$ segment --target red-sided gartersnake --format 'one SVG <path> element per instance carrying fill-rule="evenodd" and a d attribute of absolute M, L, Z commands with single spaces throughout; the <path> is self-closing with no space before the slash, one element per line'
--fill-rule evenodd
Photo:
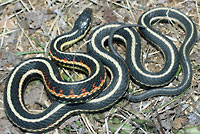
<path fill-rule="evenodd" d="M 138 95 L 126 95 L 130 100 L 135 102 L 143 100 L 156 95 L 175 95 L 181 93 L 189 87 L 192 77 L 192 73 L 191 64 L 189 58 L 189 53 L 197 37 L 197 32 L 194 24 L 186 15 L 174 9 L 166 8 L 154 8 L 156 9 L 149 10 L 142 14 L 139 20 L 139 29 L 142 34 L 163 52 L 166 63 L 165 67 L 159 72 L 154 74 L 145 70 L 140 61 L 140 40 L 134 28 L 121 23 L 110 23 L 99 26 L 90 34 L 89 39 L 90 41 L 87 46 L 89 56 L 83 53 L 68 53 L 69 57 L 65 57 L 64 49 L 81 38 L 87 33 L 90 21 L 90 9 L 86 9 L 82 14 L 84 19 L 79 18 L 75 23 L 73 30 L 71 32 L 58 36 L 52 41 L 50 49 L 50 54 L 53 60 L 52 61 L 46 58 L 33 58 L 26 60 L 15 67 L 8 78 L 4 92 L 4 101 L 6 112 L 8 117 L 15 125 L 24 130 L 31 132 L 43 132 L 51 130 L 73 115 L 79 112 L 92 112 L 101 111 L 111 107 L 124 95 L 128 86 L 129 76 L 129 71 L 135 81 L 143 86 L 154 87 L 154 88 L 143 93 Z M 25 89 L 28 83 L 34 79 L 40 79 L 44 84 L 47 89 L 47 92 L 52 94 L 55 100 L 44 112 L 38 114 L 34 114 L 29 111 L 24 104 L 23 95 Z M 186 33 L 185 41 L 183 43 L 179 51 L 179 53 L 171 41 L 152 28 L 151 25 L 159 20 L 168 20 L 179 23 Z M 87 74 L 89 78 L 79 81 L 81 82 L 64 82 L 60 76 L 59 72 L 53 61 L 70 68 L 77 69 Z M 112 37 L 110 40 L 110 48 L 112 52 L 108 52 L 105 48 L 105 45 L 112 34 L 114 41 L 120 41 L 127 47 L 126 62 L 118 55 L 112 47 Z M 179 63 L 179 58 L 182 66 L 184 77 L 180 85 L 174 88 L 155 88 L 166 84 L 173 78 Z M 106 74 L 103 65 L 104 65 L 110 77 L 110 81 L 102 92 L 100 88 L 104 85 Z M 85 82 L 86 85 L 90 83 L 90 88 L 77 86 Z M 61 85 L 69 85 L 68 90 Z M 79 90 L 73 90 L 79 87 Z M 90 95 L 94 92 L 97 94 Z M 165 45 L 160 45 L 161 42 Z M 158 45 L 156 41 L 160 42 Z"/>

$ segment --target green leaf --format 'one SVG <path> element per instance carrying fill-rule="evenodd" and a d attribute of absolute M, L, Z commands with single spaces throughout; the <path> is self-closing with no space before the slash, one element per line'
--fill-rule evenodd
<path fill-rule="evenodd" d="M 72 81 L 71 78 L 66 75 L 67 74 L 62 73 L 62 77 L 65 81 L 70 82 Z"/>
<path fill-rule="evenodd" d="M 36 45 L 40 46 L 43 50 L 45 48 L 43 44 L 40 43 L 37 39 L 32 36 L 29 36 L 31 40 L 33 40 L 36 44 Z"/>
<path fill-rule="evenodd" d="M 194 69 L 196 70 L 200 70 L 200 66 L 195 66 Z"/>
<path fill-rule="evenodd" d="M 30 54 L 34 54 L 45 53 L 44 51 L 33 51 L 29 52 L 20 52 L 16 54 L 17 56 Z"/>
<path fill-rule="evenodd" d="M 124 124 L 124 126 L 123 123 L 118 124 L 114 124 L 109 122 L 108 124 L 110 129 L 112 133 L 116 133 L 114 132 L 116 131 L 120 128 L 118 127 L 121 127 L 122 124 L 123 126 L 122 127 L 120 130 L 120 134 L 126 134 L 130 133 L 133 129 L 133 127 L 129 124 Z"/>
<path fill-rule="evenodd" d="M 178 76 L 182 69 L 182 67 L 179 67 L 176 73 L 176 76 Z"/>
<path fill-rule="evenodd" d="M 177 134 L 200 134 L 200 125 L 198 125 L 194 127 L 191 127 L 184 129 L 179 130 Z"/>

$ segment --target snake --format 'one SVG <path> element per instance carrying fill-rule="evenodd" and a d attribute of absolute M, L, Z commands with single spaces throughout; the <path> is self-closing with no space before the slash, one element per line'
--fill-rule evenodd
<path fill-rule="evenodd" d="M 192 76 L 191 65 L 189 58 L 189 52 L 195 41 L 197 32 L 194 24 L 189 18 L 178 10 L 167 8 L 157 8 L 149 10 L 142 14 L 139 20 L 138 25 L 129 25 L 118 22 L 106 23 L 95 28 L 89 36 L 87 47 L 87 54 L 82 52 L 66 53 L 65 50 L 84 37 L 90 29 L 91 17 L 92 11 L 88 8 L 83 11 L 76 21 L 71 31 L 60 35 L 53 39 L 50 45 L 50 49 L 49 54 L 51 59 L 42 57 L 32 58 L 26 60 L 17 65 L 11 72 L 8 77 L 4 91 L 4 105 L 8 119 L 16 126 L 25 131 L 36 133 L 40 133 L 47 132 L 55 128 L 74 115 L 79 113 L 88 112 L 92 113 L 97 112 L 104 111 L 110 108 L 122 98 L 125 96 L 131 101 L 135 102 L 143 100 L 156 95 L 172 95 L 181 93 L 190 85 Z M 140 30 L 145 38 L 148 35 L 154 38 L 151 42 L 163 52 L 167 63 L 163 70 L 155 74 L 145 71 L 144 68 L 138 68 L 142 66 L 140 59 L 140 50 L 139 37 L 135 28 L 135 26 Z M 53 98 L 52 104 L 42 112 L 36 114 L 29 111 L 24 102 L 24 93 L 27 86 L 32 80 L 39 80 L 43 83 L 48 95 Z M 178 21 L 187 34 L 179 52 L 169 40 L 151 27 L 152 24 L 163 18 L 166 19 L 170 18 L 173 22 Z M 66 82 L 61 76 L 57 66 L 62 66 L 71 69 L 75 69 L 82 72 L 84 72 L 88 77 L 80 81 Z M 178 87 L 172 88 L 156 88 L 166 84 L 173 79 L 173 75 L 169 78 L 170 75 L 174 74 L 175 70 L 178 66 L 179 58 L 182 65 L 184 75 L 184 79 Z M 139 83 L 143 86 L 152 87 L 154 88 L 139 95 L 127 95 L 126 91 L 128 87 L 130 78 L 129 73 L 137 83 Z M 125 60 L 116 52 L 112 46 L 113 41 L 120 42 L 127 47 L 126 60 Z M 141 74 L 145 77 L 143 79 L 149 79 L 156 80 L 158 76 L 160 80 L 158 83 L 154 82 L 145 83 L 137 74 Z M 164 42 L 165 46 L 157 46 L 157 40 Z M 106 83 L 107 76 L 111 79 Z M 168 82 L 162 80 L 168 78 Z M 136 70 L 131 71 L 130 67 Z M 136 75 L 131 73 L 136 71 Z M 110 50 L 106 49 L 109 45 Z M 175 57 L 179 57 L 178 61 Z M 131 58 L 139 58 L 133 60 Z M 126 63 L 133 63 L 130 65 Z M 152 86 L 149 84 L 154 83 Z M 161 78 L 160 76 L 166 76 Z"/>
<path fill-rule="evenodd" d="M 137 102 L 142 101 L 155 96 L 163 95 L 174 96 L 184 92 L 184 91 L 188 89 L 191 83 L 192 79 L 192 68 L 191 63 L 189 57 L 189 53 L 193 47 L 196 41 L 197 37 L 197 30 L 195 25 L 191 19 L 183 13 L 175 9 L 162 7 L 158 8 L 151 9 L 143 13 L 140 17 L 138 21 L 138 25 L 142 25 L 144 27 L 139 27 L 139 31 L 146 40 L 150 42 L 151 45 L 155 47 L 161 51 L 164 57 L 165 61 L 165 65 L 161 71 L 155 73 L 147 71 L 143 66 L 141 62 L 141 48 L 140 39 L 136 31 L 133 37 L 133 41 L 127 45 L 126 58 L 126 62 L 129 68 L 130 73 L 134 81 L 146 90 L 144 92 L 133 95 L 131 94 L 126 94 L 125 98 L 132 102 Z M 179 52 L 176 47 L 171 40 L 152 27 L 154 23 L 173 23 L 171 24 L 177 23 L 179 27 L 183 29 L 186 34 L 182 44 L 181 44 Z M 162 87 L 168 84 L 173 80 L 176 75 L 178 68 L 180 63 L 183 74 L 183 79 L 180 84 L 173 88 L 169 87 Z M 116 32 L 124 28 L 129 27 L 133 27 L 129 24 L 127 24 L 119 27 L 112 31 L 110 35 L 109 41 L 109 45 L 111 52 L 115 53 L 118 57 L 122 58 L 116 51 L 113 46 L 112 42 L 113 36 Z"/>

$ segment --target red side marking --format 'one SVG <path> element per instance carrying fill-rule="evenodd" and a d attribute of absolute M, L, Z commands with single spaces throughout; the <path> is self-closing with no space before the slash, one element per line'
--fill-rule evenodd
<path fill-rule="evenodd" d="M 105 71 L 104 75 L 104 79 L 102 81 L 100 77 L 101 84 L 100 84 L 102 87 L 105 82 L 107 77 L 107 73 Z"/>
<path fill-rule="evenodd" d="M 87 91 L 85 89 L 87 88 L 84 88 L 80 90 L 83 92 L 83 93 Z"/>
<path fill-rule="evenodd" d="M 63 94 L 59 96 L 62 98 L 64 98 L 66 96 Z"/>
<path fill-rule="evenodd" d="M 100 82 L 100 86 L 103 86 L 104 83 L 106 78 L 104 76 L 104 79 L 100 78 L 101 84 Z"/>
<path fill-rule="evenodd" d="M 80 97 L 73 94 L 72 94 L 67 98 L 71 97 L 72 98 L 78 98 Z"/>
<path fill-rule="evenodd" d="M 73 64 L 76 63 L 75 59 L 72 60 Z"/>
<path fill-rule="evenodd" d="M 64 96 L 63 91 L 64 90 L 60 90 L 58 94 L 58 96 L 63 97 Z"/>
<path fill-rule="evenodd" d="M 54 57 L 54 59 L 59 61 L 61 60 L 57 57 L 53 55 L 51 51 L 49 51 L 50 54 L 53 59 Z"/>
<path fill-rule="evenodd" d="M 40 131 L 44 130 L 44 128 L 41 128 Z"/>
<path fill-rule="evenodd" d="M 100 88 L 96 86 L 95 87 L 95 82 L 93 85 L 93 88 L 91 92 L 89 93 L 93 93 L 95 92 Z"/>
<path fill-rule="evenodd" d="M 103 80 L 101 76 L 100 79 L 101 83 Z"/>
<path fill-rule="evenodd" d="M 97 90 L 97 88 L 95 88 L 91 91 L 90 95 L 92 93 L 95 93 Z"/>
<path fill-rule="evenodd" d="M 83 65 L 83 61 L 81 60 L 80 59 L 80 64 Z"/>
<path fill-rule="evenodd" d="M 96 87 L 94 82 L 93 84 L 93 88 L 97 88 L 97 85 Z"/>
<path fill-rule="evenodd" d="M 69 61 L 68 60 L 66 57 L 64 60 L 65 63 Z"/>
<path fill-rule="evenodd" d="M 82 94 L 78 96 L 81 96 L 79 98 L 82 96 L 86 96 L 91 93 L 87 92 L 83 92 L 85 93 L 80 93 Z"/>
<path fill-rule="evenodd" d="M 74 95 L 74 91 L 72 90 L 70 90 L 70 95 Z"/>
<path fill-rule="evenodd" d="M 50 83 L 48 81 L 47 87 L 50 89 Z"/>
<path fill-rule="evenodd" d="M 52 55 L 52 57 L 56 60 L 60 61 L 61 60 L 57 57 Z"/>
<path fill-rule="evenodd" d="M 105 81 L 107 76 L 106 77 L 107 73 L 105 72 L 104 78 L 103 80 L 101 76 L 100 78 L 100 82 L 101 81 L 99 85 L 100 86 L 96 86 L 94 82 L 93 85 L 93 89 L 89 92 L 87 92 L 84 90 L 86 88 L 80 90 L 84 93 L 81 93 L 82 94 L 77 96 L 79 99 L 81 96 L 85 96 L 89 94 L 89 95 L 96 92 L 98 90 L 102 87 Z M 85 91 L 85 92 L 84 92 L 84 91 Z"/>
<path fill-rule="evenodd" d="M 55 87 L 52 87 L 52 90 L 55 91 Z"/>
<path fill-rule="evenodd" d="M 55 87 L 52 87 L 52 89 L 49 89 L 52 94 L 56 94 L 55 91 Z"/>

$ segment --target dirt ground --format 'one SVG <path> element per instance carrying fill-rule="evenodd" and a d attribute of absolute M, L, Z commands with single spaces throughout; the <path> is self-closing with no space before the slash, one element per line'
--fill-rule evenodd
<path fill-rule="evenodd" d="M 93 20 L 91 29 L 85 38 L 72 47 L 66 50 L 70 52 L 79 51 L 86 51 L 86 42 L 89 35 L 94 28 L 100 25 L 110 22 L 123 22 L 136 24 L 139 17 L 143 12 L 154 7 L 170 7 L 178 9 L 190 17 L 196 25 L 198 32 L 200 29 L 200 0 L 109 0 L 34 0 L 0 0 L 0 134 L 19 134 L 24 133 L 10 122 L 6 116 L 3 103 L 3 94 L 6 80 L 8 75 L 15 66 L 22 61 L 28 58 L 35 57 L 48 57 L 48 49 L 52 39 L 58 35 L 67 32 L 71 30 L 75 21 L 80 13 L 86 8 L 90 7 L 93 11 Z M 200 89 L 200 44 L 199 40 L 200 36 L 198 33 L 198 39 L 190 54 L 190 58 L 192 62 L 193 74 L 193 79 L 190 88 L 185 92 L 177 96 L 161 96 L 150 98 L 148 100 L 137 103 L 132 103 L 124 99 L 110 109 L 102 113 L 91 114 L 87 113 L 74 116 L 67 120 L 58 128 L 47 133 L 50 134 L 89 134 L 103 134 L 107 133 L 122 134 L 149 134 L 153 133 L 172 134 L 187 134 L 200 134 L 200 93 L 198 92 Z M 28 108 L 34 112 L 40 112 L 50 105 L 51 103 L 46 95 L 42 83 L 35 81 L 28 85 L 24 98 Z M 142 38 L 142 49 L 143 64 L 148 70 L 157 72 L 162 69 L 165 63 L 161 52 L 151 46 Z M 155 24 L 154 27 L 173 41 L 175 45 L 179 48 L 184 39 L 185 33 L 182 29 L 178 28 L 176 24 Z M 70 78 L 74 80 L 82 79 L 83 75 L 69 70 Z M 181 71 L 176 79 L 167 86 L 172 87 L 179 84 L 183 76 Z M 140 88 L 131 81 L 128 91 L 140 90 Z M 126 52 L 124 46 L 118 46 L 118 52 L 123 55 Z"/>

